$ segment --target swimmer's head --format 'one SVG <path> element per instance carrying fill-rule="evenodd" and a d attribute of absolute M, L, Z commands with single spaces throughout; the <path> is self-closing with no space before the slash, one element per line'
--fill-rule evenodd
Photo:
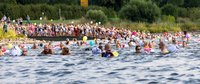
<path fill-rule="evenodd" d="M 177 43 L 176 39 L 172 39 L 172 43 L 174 44 L 178 44 Z"/>
<path fill-rule="evenodd" d="M 66 40 L 67 41 L 69 41 L 68 37 Z"/>
<path fill-rule="evenodd" d="M 184 35 L 188 34 L 187 33 L 187 31 L 184 31 Z"/>
<path fill-rule="evenodd" d="M 106 44 L 104 48 L 104 50 L 109 51 L 111 50 L 111 46 L 108 44 Z"/>
<path fill-rule="evenodd" d="M 49 49 L 49 47 L 50 46 L 46 45 L 44 46 L 44 50 Z"/>
<path fill-rule="evenodd" d="M 60 54 L 65 55 L 71 54 L 69 52 L 69 48 L 65 47 L 62 49 L 62 53 Z"/>
<path fill-rule="evenodd" d="M 142 46 L 138 45 L 135 47 L 136 53 L 141 53 L 141 47 Z"/>
<path fill-rule="evenodd" d="M 39 46 L 42 47 L 43 47 L 43 43 L 40 43 Z"/>

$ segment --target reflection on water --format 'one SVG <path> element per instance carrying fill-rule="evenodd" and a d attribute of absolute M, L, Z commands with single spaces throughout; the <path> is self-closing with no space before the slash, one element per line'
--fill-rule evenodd
<path fill-rule="evenodd" d="M 36 84 L 45 83 L 64 84 L 62 83 L 77 84 L 84 83 L 88 84 L 105 83 L 119 83 L 138 84 L 136 83 L 143 84 L 163 84 L 167 83 L 174 84 L 176 83 L 181 84 L 200 84 L 200 53 L 198 44 L 191 42 L 189 45 L 192 47 L 188 49 L 180 49 L 177 53 L 173 53 L 166 55 L 161 55 L 157 53 L 137 55 L 133 53 L 134 48 L 121 51 L 120 57 L 111 59 L 107 58 L 102 58 L 98 56 L 92 56 L 90 52 L 81 51 L 76 53 L 76 50 L 72 50 L 72 56 L 61 56 L 57 55 L 51 56 L 39 56 L 17 57 L 0 57 L 0 79 L 1 83 L 32 83 Z M 29 54 L 35 54 L 40 53 L 40 50 L 36 50 Z"/>

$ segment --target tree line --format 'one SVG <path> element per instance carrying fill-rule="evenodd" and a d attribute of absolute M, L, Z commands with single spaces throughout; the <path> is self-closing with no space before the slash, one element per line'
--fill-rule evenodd
<path fill-rule="evenodd" d="M 3 15 L 10 16 L 11 19 L 16 19 L 20 17 L 24 18 L 24 20 L 28 14 L 32 19 L 38 19 L 43 16 L 42 12 L 48 19 L 58 19 L 60 18 L 59 9 L 62 17 L 66 19 L 77 19 L 83 17 L 85 17 L 88 11 L 91 10 L 100 10 L 109 18 L 114 18 L 118 17 L 122 19 L 127 19 L 136 22 L 152 22 L 159 21 L 160 19 L 172 21 L 170 20 L 181 20 L 180 17 L 183 18 L 188 18 L 192 20 L 199 20 L 200 18 L 200 0 L 89 0 L 89 5 L 91 5 L 87 8 L 83 7 L 80 6 L 80 0 L 0 0 L 0 17 L 3 17 Z M 92 15 L 93 17 L 96 15 Z"/>
<path fill-rule="evenodd" d="M 1 3 L 17 4 L 23 4 L 21 5 L 30 4 L 45 4 L 43 3 L 48 4 L 61 4 L 76 5 L 80 5 L 80 0 L 0 0 Z M 186 7 L 200 7 L 200 0 L 146 0 L 148 1 L 152 1 L 156 3 L 159 7 L 161 7 L 167 4 L 172 4 L 177 6 Z M 130 0 L 89 0 L 89 4 L 91 5 L 95 5 L 109 7 L 117 9 L 117 8 L 121 7 L 126 4 L 129 3 Z"/>

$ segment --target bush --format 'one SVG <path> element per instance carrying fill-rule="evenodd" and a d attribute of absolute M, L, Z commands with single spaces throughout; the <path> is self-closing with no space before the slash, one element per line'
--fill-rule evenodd
<path fill-rule="evenodd" d="M 108 18 L 116 18 L 117 17 L 116 12 L 112 9 L 104 7 L 95 6 L 91 6 L 90 5 L 89 10 L 99 10 L 103 11 Z"/>
<path fill-rule="evenodd" d="M 191 22 L 190 18 L 177 18 L 177 22 L 180 23 L 190 23 Z"/>
<path fill-rule="evenodd" d="M 163 15 L 162 18 L 162 22 L 169 22 L 174 23 L 176 21 L 174 16 L 170 16 L 169 14 L 169 16 Z"/>
<path fill-rule="evenodd" d="M 181 29 L 184 31 L 194 31 L 199 30 L 198 24 L 197 26 L 195 23 L 190 23 L 192 22 L 188 23 L 184 23 L 181 25 Z"/>
<path fill-rule="evenodd" d="M 86 18 L 90 20 L 94 20 L 96 22 L 106 23 L 107 21 L 107 17 L 103 11 L 99 10 L 89 10 L 86 15 Z"/>
<path fill-rule="evenodd" d="M 141 22 L 153 22 L 157 20 L 160 15 L 160 10 L 158 6 L 149 1 L 141 0 L 131 0 L 130 2 L 121 9 L 119 13 L 120 17 L 124 19 L 128 19 L 132 21 Z"/>
<path fill-rule="evenodd" d="M 17 35 L 14 30 L 8 30 L 8 32 L 6 33 L 3 32 L 3 28 L 0 28 L 0 39 L 5 38 L 13 38 L 11 39 L 17 38 L 16 35 Z"/>

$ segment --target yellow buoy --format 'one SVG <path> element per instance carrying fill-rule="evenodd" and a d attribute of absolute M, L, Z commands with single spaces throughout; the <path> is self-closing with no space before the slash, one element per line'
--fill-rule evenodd
<path fill-rule="evenodd" d="M 116 51 L 113 52 L 114 57 L 118 57 L 119 55 L 120 54 Z"/>
<path fill-rule="evenodd" d="M 14 46 L 12 44 L 8 44 L 8 49 L 10 49 Z"/>
<path fill-rule="evenodd" d="M 88 41 L 87 40 L 87 36 L 84 36 L 83 39 L 84 42 Z"/>

